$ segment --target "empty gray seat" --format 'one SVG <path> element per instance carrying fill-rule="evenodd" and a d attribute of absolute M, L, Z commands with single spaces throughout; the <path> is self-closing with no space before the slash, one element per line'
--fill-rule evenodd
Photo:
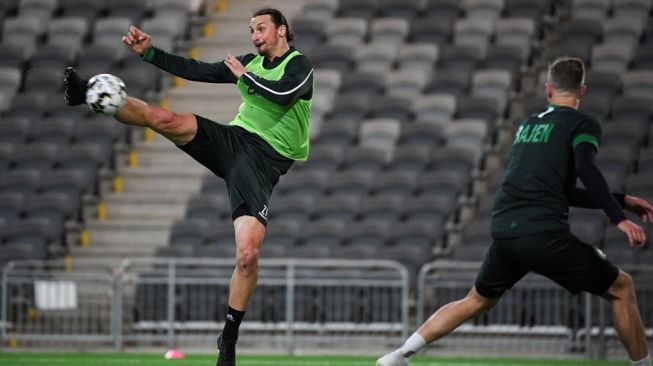
<path fill-rule="evenodd" d="M 374 0 L 352 0 L 340 2 L 337 14 L 341 17 L 352 17 L 368 19 L 374 17 L 377 11 L 378 6 L 378 2 Z"/>
<path fill-rule="evenodd" d="M 403 210 L 403 203 L 405 195 L 401 194 L 388 193 L 384 192 L 378 192 L 375 196 L 367 197 L 363 199 L 360 205 L 359 219 L 362 221 L 369 221 L 380 222 L 386 224 L 392 224 L 397 222 L 400 220 Z"/>
<path fill-rule="evenodd" d="M 98 44 L 113 44 L 120 43 L 122 38 L 129 30 L 132 23 L 131 19 L 123 17 L 108 17 L 99 19 L 94 23 L 93 34 L 93 43 Z"/>
<path fill-rule="evenodd" d="M 367 23 L 365 19 L 344 17 L 342 18 L 336 18 L 327 24 L 327 30 L 326 34 L 329 43 L 333 45 L 347 46 L 352 47 L 357 47 L 363 43 L 367 34 Z"/>
<path fill-rule="evenodd" d="M 370 37 L 370 42 L 388 44 L 392 45 L 396 47 L 404 43 L 408 35 L 409 29 L 409 25 L 408 20 L 399 18 L 379 18 L 371 21 L 369 39 Z"/>
<path fill-rule="evenodd" d="M 612 5 L 612 0 L 573 0 L 572 5 L 572 17 L 575 19 L 589 19 L 598 21 L 603 22 L 607 17 Z"/>
<path fill-rule="evenodd" d="M 43 19 L 49 19 L 55 11 L 58 5 L 58 0 L 20 0 L 18 8 L 18 12 L 20 16 L 26 16 L 38 18 Z"/>

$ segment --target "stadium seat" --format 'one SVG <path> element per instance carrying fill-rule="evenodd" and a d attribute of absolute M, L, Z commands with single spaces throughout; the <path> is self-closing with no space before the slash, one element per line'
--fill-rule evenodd
<path fill-rule="evenodd" d="M 415 119 L 417 123 L 435 124 L 442 128 L 450 122 L 456 110 L 456 96 L 451 94 L 439 93 L 435 93 L 433 94 L 425 94 L 415 100 L 413 104 L 413 108 L 415 115 Z"/>
<path fill-rule="evenodd" d="M 380 75 L 387 74 L 392 68 L 397 57 L 397 46 L 383 42 L 379 42 L 377 43 L 369 43 L 357 48 L 355 57 L 357 70 L 366 74 L 375 75 L 378 80 Z"/>
<path fill-rule="evenodd" d="M 431 147 L 427 144 L 416 144 L 418 145 L 403 144 L 403 143 L 398 145 L 394 152 L 392 159 L 388 162 L 387 167 L 388 171 L 397 173 L 402 172 L 407 172 L 411 173 L 416 172 L 423 172 L 430 165 L 431 151 Z"/>
<path fill-rule="evenodd" d="M 378 2 L 374 0 L 350 0 L 352 1 L 340 2 L 339 7 L 336 14 L 340 17 L 348 17 L 363 18 L 364 20 L 372 18 L 376 14 L 378 6 Z"/>
<path fill-rule="evenodd" d="M 379 222 L 385 225 L 393 225 L 400 220 L 403 210 L 402 204 L 405 194 L 399 194 L 378 193 L 374 196 L 369 196 L 364 198 L 360 204 L 360 208 L 358 216 L 358 220 L 365 222 Z"/>
<path fill-rule="evenodd" d="M 347 226 L 343 237 L 344 243 L 341 247 L 343 249 L 348 246 L 365 246 L 377 250 L 385 246 L 388 236 L 389 227 L 388 222 L 371 220 L 372 221 L 359 221 L 353 222 Z"/>
<path fill-rule="evenodd" d="M 421 1 L 417 0 L 380 0 L 378 11 L 378 16 L 388 18 L 402 18 L 410 21 L 416 18 L 420 14 Z"/>
<path fill-rule="evenodd" d="M 216 222 L 222 220 L 229 214 L 228 203 L 225 195 L 215 194 L 198 194 L 189 200 L 185 213 L 185 218 L 193 220 L 197 219 L 200 220 L 204 220 L 208 222 Z"/>
<path fill-rule="evenodd" d="M 22 215 L 26 200 L 26 195 L 17 192 L 7 191 L 0 191 L 0 220 L 5 224 L 5 228 L 20 219 Z M 2 242 L 3 235 L 0 233 L 0 242 Z"/>
<path fill-rule="evenodd" d="M 459 17 L 462 13 L 462 2 L 457 0 L 426 0 L 424 3 L 424 17 L 427 18 L 455 19 Z M 430 19 L 433 21 L 434 19 Z"/>
<path fill-rule="evenodd" d="M 36 192 L 40 185 L 43 173 L 34 169 L 12 169 L 0 178 L 0 192 L 13 192 L 21 194 L 25 196 L 30 195 Z"/>
<path fill-rule="evenodd" d="M 332 45 L 351 47 L 358 47 L 365 41 L 367 34 L 367 20 L 356 17 L 349 18 L 336 18 L 327 24 L 326 34 L 328 43 Z"/>
<path fill-rule="evenodd" d="M 574 19 L 588 19 L 601 22 L 605 21 L 608 16 L 612 6 L 612 1 L 608 0 L 573 0 L 571 12 Z"/>
<path fill-rule="evenodd" d="M 343 79 L 342 85 L 340 91 L 341 95 L 344 94 L 348 97 L 356 94 L 364 95 L 364 98 L 370 99 L 380 95 L 383 93 L 385 87 L 384 76 L 380 74 L 371 72 L 361 72 L 350 73 L 347 77 Z M 343 102 L 344 96 L 336 101 L 336 105 L 334 105 L 334 109 L 339 109 L 339 103 Z"/>
<path fill-rule="evenodd" d="M 631 0 L 627 1 L 618 1 L 614 2 L 613 7 L 613 18 L 627 20 L 632 22 L 635 20 L 642 22 L 648 20 L 648 15 L 653 5 L 650 1 L 646 0 Z"/>
<path fill-rule="evenodd" d="M 379 171 L 385 163 L 387 158 L 386 152 L 373 148 L 365 146 L 355 146 L 349 148 L 346 153 L 343 163 L 343 169 L 347 169 L 341 175 L 333 177 L 331 184 L 331 189 L 338 187 L 337 189 L 343 189 L 347 190 L 356 188 L 350 186 L 353 180 L 358 181 L 362 184 L 366 184 L 372 177 L 372 173 Z M 343 176 L 348 176 L 345 180 Z"/>
<path fill-rule="evenodd" d="M 367 106 L 363 106 L 347 102 L 345 97 L 337 99 L 333 111 L 329 115 L 328 119 L 324 121 L 316 141 L 316 143 L 321 144 L 335 145 L 341 148 L 345 148 L 352 145 L 356 140 L 359 130 L 356 121 L 364 118 L 367 113 Z M 347 108 L 346 110 L 340 110 L 336 112 L 336 105 L 340 105 Z M 359 101 L 365 101 L 367 98 L 353 98 Z M 356 119 L 357 115 L 361 118 Z"/>
<path fill-rule="evenodd" d="M 32 68 L 28 71 L 24 81 L 24 89 L 27 91 L 41 91 L 46 90 L 50 91 L 54 94 L 61 92 L 63 85 L 63 79 L 59 73 L 55 73 L 50 67 L 52 65 L 48 65 L 48 68 Z"/>
<path fill-rule="evenodd" d="M 111 0 L 107 2 L 107 8 L 108 16 L 115 17 L 126 17 L 131 19 L 133 24 L 140 24 L 141 22 L 146 16 L 148 12 L 148 7 L 145 1 L 136 2 L 131 0 Z M 170 26 L 177 26 L 174 24 L 170 24 Z M 147 29 L 145 29 L 147 33 Z"/>
<path fill-rule="evenodd" d="M 359 139 L 359 145 L 362 147 L 367 147 L 380 150 L 385 152 L 385 161 L 389 160 L 392 154 L 400 133 L 400 120 L 389 118 L 378 118 L 376 119 L 369 119 L 362 121 L 360 128 Z"/>
<path fill-rule="evenodd" d="M 313 213 L 313 220 L 325 221 L 326 220 L 333 220 L 340 221 L 344 223 L 348 223 L 354 220 L 358 213 L 361 195 L 349 192 L 336 192 L 331 196 L 323 196 L 317 199 L 314 206 Z"/>
<path fill-rule="evenodd" d="M 466 17 L 464 18 L 460 18 L 454 22 L 453 41 L 454 45 L 459 46 L 465 46 L 475 49 L 478 57 L 484 57 L 488 49 L 489 42 L 494 30 L 494 24 L 492 19 L 482 17 L 478 18 L 472 17 Z"/>
<path fill-rule="evenodd" d="M 405 146 L 428 146 L 428 147 L 440 145 L 444 142 L 443 138 L 444 138 L 441 126 L 431 123 L 416 122 L 416 123 L 402 125 L 401 134 L 399 144 Z"/>
<path fill-rule="evenodd" d="M 418 18 L 411 22 L 408 37 L 408 41 L 412 43 L 419 43 L 432 44 L 438 47 L 441 47 L 450 43 L 452 37 L 453 31 L 454 18 L 448 18 L 445 16 L 440 17 L 442 18 L 424 16 L 424 18 Z"/>
<path fill-rule="evenodd" d="M 331 178 L 326 171 L 319 172 L 306 170 L 308 171 L 292 172 L 286 176 L 282 176 L 274 191 L 283 196 L 290 194 L 303 194 L 315 196 L 321 196 L 326 189 Z"/>
<path fill-rule="evenodd" d="M 381 119 L 392 119 L 404 123 L 410 121 L 414 118 L 413 112 L 411 106 L 411 100 L 409 96 L 401 95 L 403 96 L 385 95 L 378 98 L 374 98 L 368 115 L 372 118 Z"/>
<path fill-rule="evenodd" d="M 306 224 L 299 234 L 299 238 L 303 245 L 309 245 L 315 248 L 316 247 L 330 248 L 331 251 L 335 251 L 336 248 L 340 246 L 345 228 L 345 222 L 338 220 L 316 220 Z"/>
<path fill-rule="evenodd" d="M 418 178 L 422 170 L 406 170 L 387 170 L 378 174 L 375 178 L 372 188 L 374 194 L 378 196 L 392 195 L 395 196 L 397 195 L 405 197 L 413 194 L 417 186 Z"/>
<path fill-rule="evenodd" d="M 52 16 L 56 9 L 58 5 L 58 0 L 20 0 L 18 6 L 18 14 L 21 16 L 28 16 L 37 18 L 42 19 L 48 19 Z"/>
<path fill-rule="evenodd" d="M 315 196 L 304 194 L 299 194 L 290 192 L 281 199 L 272 201 L 271 219 L 275 220 L 275 226 L 277 221 L 282 220 L 290 221 L 291 220 L 297 223 L 306 223 L 310 218 L 313 211 L 315 200 Z M 266 241 L 268 240 L 266 236 Z"/>
<path fill-rule="evenodd" d="M 409 25 L 408 20 L 399 18 L 378 18 L 371 21 L 370 27 L 369 42 L 376 43 L 380 43 L 397 47 L 402 44 L 407 38 L 409 30 Z"/>
<path fill-rule="evenodd" d="M 345 151 L 337 144 L 318 143 L 311 146 L 311 158 L 305 163 L 301 164 L 301 169 L 318 170 L 333 172 L 341 166 L 344 156 Z M 296 167 L 293 167 L 293 169 L 300 167 L 300 164 Z"/>
<path fill-rule="evenodd" d="M 311 21 L 318 21 L 326 23 L 332 19 L 337 11 L 338 3 L 337 1 L 327 0 L 321 0 L 319 1 L 312 1 L 304 4 L 301 12 L 304 19 Z"/>
<path fill-rule="evenodd" d="M 447 68 L 452 66 L 448 63 L 448 66 L 444 66 L 440 69 L 436 71 L 435 75 L 427 84 L 424 89 L 424 94 L 448 94 L 453 96 L 456 98 L 469 94 L 469 91 L 471 82 L 470 73 L 466 71 L 467 69 L 473 67 L 469 65 L 463 67 L 465 68 L 460 70 L 453 68 Z M 453 64 L 456 61 L 452 61 Z"/>
<path fill-rule="evenodd" d="M 428 74 L 432 72 L 433 66 L 437 62 L 439 54 L 439 49 L 436 44 L 426 43 L 405 43 L 399 47 L 399 53 L 397 57 L 397 68 L 400 70 L 404 70 L 414 72 L 419 71 L 422 73 Z"/>
<path fill-rule="evenodd" d="M 405 203 L 404 219 L 406 222 L 413 221 L 418 221 L 422 220 L 429 221 L 434 228 L 443 227 L 450 215 L 452 215 L 457 204 L 456 190 L 452 189 L 447 192 L 442 191 L 438 193 L 430 193 L 424 192 L 418 196 L 412 197 Z"/>
<path fill-rule="evenodd" d="M 500 17 L 503 11 L 504 5 L 505 0 L 463 0 L 463 8 L 467 17 L 470 18 L 487 19 L 493 21 Z"/>
<path fill-rule="evenodd" d="M 48 174 L 52 170 L 55 165 L 58 154 L 62 146 L 52 143 L 29 143 L 17 149 L 14 155 L 14 160 L 13 165 L 14 169 L 33 169 L 39 171 L 44 175 Z"/>
<path fill-rule="evenodd" d="M 201 247 L 207 243 L 211 235 L 209 232 L 210 227 L 215 223 L 204 219 L 195 218 L 193 219 L 186 219 L 175 222 L 171 227 L 170 234 L 168 242 L 171 247 L 189 247 L 191 251 L 191 255 L 195 248 Z"/>

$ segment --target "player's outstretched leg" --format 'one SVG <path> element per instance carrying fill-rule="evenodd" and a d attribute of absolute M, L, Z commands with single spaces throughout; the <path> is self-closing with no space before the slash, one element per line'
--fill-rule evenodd
<path fill-rule="evenodd" d="M 405 366 L 409 364 L 410 359 L 427 345 L 445 336 L 453 331 L 467 320 L 483 315 L 495 305 L 498 301 L 499 297 L 492 299 L 486 298 L 478 293 L 474 286 L 465 298 L 460 300 L 451 302 L 443 306 L 439 309 L 415 332 L 396 350 L 379 358 L 376 364 L 378 366 Z"/>
<path fill-rule="evenodd" d="M 614 320 L 614 326 L 620 339 L 628 352 L 632 365 L 641 366 L 651 366 L 651 361 L 648 352 L 645 331 L 641 317 L 638 309 L 636 296 L 633 281 L 630 275 L 620 270 L 617 278 L 603 297 L 609 301 L 612 309 Z"/>
<path fill-rule="evenodd" d="M 131 97 L 127 97 L 125 102 L 116 113 L 111 115 L 116 119 L 122 123 L 135 126 L 148 127 L 167 138 L 175 144 L 181 146 L 191 141 L 194 137 L 197 131 L 197 124 L 196 117 L 191 114 L 178 114 L 158 107 L 152 106 L 141 100 Z M 87 81 L 80 78 L 72 67 L 68 67 L 64 72 L 64 91 L 67 104 L 71 106 L 76 106 L 85 103 L 86 99 L 86 93 L 88 88 Z"/>

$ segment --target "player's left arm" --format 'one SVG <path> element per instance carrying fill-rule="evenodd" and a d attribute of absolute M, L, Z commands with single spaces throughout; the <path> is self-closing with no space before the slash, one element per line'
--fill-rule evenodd
<path fill-rule="evenodd" d="M 278 80 L 271 80 L 265 79 L 254 74 L 238 63 L 236 59 L 228 56 L 224 63 L 230 68 L 236 77 L 263 97 L 279 105 L 288 105 L 297 99 L 311 94 L 313 83 L 313 69 L 309 59 L 302 55 L 299 55 L 290 60 L 286 66 L 284 74 L 282 78 Z"/>
<path fill-rule="evenodd" d="M 618 201 L 619 195 L 616 199 L 610 191 L 607 183 L 603 175 L 595 162 L 597 152 L 595 146 L 588 142 L 584 142 L 577 145 L 574 150 L 576 171 L 580 180 L 582 181 L 586 188 L 586 194 L 578 188 L 570 197 L 570 205 L 578 207 L 593 207 L 602 208 L 606 213 L 612 222 L 616 224 L 626 219 L 626 217 L 622 209 L 625 205 L 625 195 L 621 205 Z"/>

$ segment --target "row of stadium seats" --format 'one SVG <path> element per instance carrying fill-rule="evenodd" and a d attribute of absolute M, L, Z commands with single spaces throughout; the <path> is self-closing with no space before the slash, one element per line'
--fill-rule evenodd
<path fill-rule="evenodd" d="M 123 1 L 31 0 L 2 0 L 0 7 L 0 266 L 12 259 L 50 259 L 67 254 L 72 243 L 67 242 L 70 230 L 79 231 L 84 224 L 84 200 L 96 201 L 100 191 L 101 180 L 110 176 L 115 168 L 116 147 L 131 143 L 131 129 L 102 117 L 92 116 L 86 107 L 70 108 L 64 104 L 62 70 L 67 66 L 76 66 L 85 78 L 100 73 L 113 73 L 129 81 L 129 95 L 142 97 L 161 88 L 160 71 L 144 64 L 136 56 L 130 55 L 120 40 L 131 24 L 138 24 L 154 35 L 164 48 L 172 49 L 175 41 L 188 37 L 192 14 L 189 1 L 172 1 L 158 0 L 145 2 Z"/>

